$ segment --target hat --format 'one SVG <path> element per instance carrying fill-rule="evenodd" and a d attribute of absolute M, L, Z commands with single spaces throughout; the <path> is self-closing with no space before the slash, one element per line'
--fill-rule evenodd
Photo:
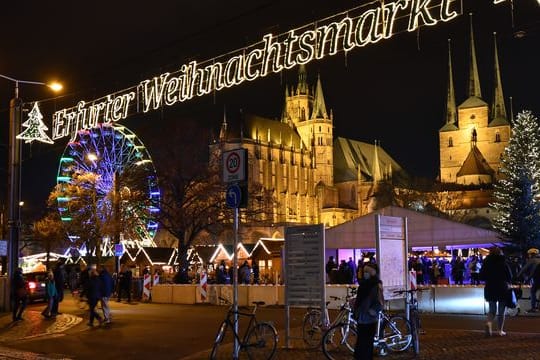
<path fill-rule="evenodd" d="M 539 254 L 539 250 L 536 248 L 530 248 L 527 252 L 527 254 L 536 255 L 538 255 Z"/>

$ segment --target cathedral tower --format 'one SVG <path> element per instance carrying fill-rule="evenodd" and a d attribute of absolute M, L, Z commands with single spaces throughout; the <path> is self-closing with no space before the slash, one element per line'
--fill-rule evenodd
<path fill-rule="evenodd" d="M 333 119 L 332 114 L 328 114 L 325 103 L 321 80 L 319 74 L 314 90 L 310 90 L 307 81 L 307 75 L 305 65 L 299 65 L 298 82 L 296 89 L 286 90 L 286 96 L 284 108 L 282 115 L 282 122 L 287 123 L 294 127 L 300 136 L 307 150 L 311 152 L 315 183 L 321 182 L 328 186 L 333 186 L 333 168 L 334 164 L 333 157 Z"/>
<path fill-rule="evenodd" d="M 448 183 L 456 183 L 464 185 L 476 185 L 493 183 L 499 177 L 500 158 L 509 140 L 510 132 L 510 126 L 507 120 L 501 81 L 496 42 L 494 53 L 494 75 L 495 81 L 493 102 L 491 108 L 482 98 L 480 82 L 478 71 L 472 22 L 471 16 L 470 33 L 470 50 L 469 65 L 468 98 L 458 106 L 456 112 L 451 55 L 451 50 L 449 45 L 449 71 L 446 118 L 444 126 L 439 130 L 440 150 L 440 181 Z"/>

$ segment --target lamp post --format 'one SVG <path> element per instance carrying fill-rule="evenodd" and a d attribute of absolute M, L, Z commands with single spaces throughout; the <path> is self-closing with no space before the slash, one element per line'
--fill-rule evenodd
<path fill-rule="evenodd" d="M 59 83 L 48 84 L 41 82 L 20 80 L 4 75 L 0 74 L 0 78 L 8 80 L 15 84 L 14 98 L 10 101 L 9 134 L 9 157 L 8 172 L 9 176 L 8 187 L 8 219 L 9 237 L 7 259 L 8 257 L 8 278 L 10 281 L 18 265 L 19 251 L 20 217 L 19 207 L 20 197 L 20 173 L 21 151 L 21 143 L 18 142 L 16 137 L 21 132 L 21 123 L 23 103 L 19 96 L 19 84 L 23 84 L 42 85 L 50 87 L 53 91 L 58 91 L 63 88 Z"/>

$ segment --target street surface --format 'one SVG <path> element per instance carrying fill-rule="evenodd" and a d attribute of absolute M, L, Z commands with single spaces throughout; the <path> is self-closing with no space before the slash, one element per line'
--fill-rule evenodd
<path fill-rule="evenodd" d="M 42 303 L 30 305 L 24 315 L 25 321 L 12 323 L 10 314 L 3 314 L 0 318 L 0 359 L 171 359 L 178 360 L 207 359 L 213 340 L 227 308 L 209 305 L 182 305 L 139 303 L 128 304 L 111 301 L 113 320 L 112 325 L 91 328 L 86 325 L 88 321 L 86 312 L 76 307 L 66 292 L 66 299 L 60 305 L 61 314 L 54 320 L 46 320 L 39 314 L 46 305 Z M 480 316 L 430 315 L 424 314 L 421 319 L 427 334 L 421 335 L 421 359 L 469 359 L 480 360 L 485 359 L 540 360 L 540 316 L 519 316 L 507 319 L 507 337 L 484 338 L 483 330 L 484 318 Z M 284 308 L 272 307 L 259 308 L 256 319 L 272 321 L 278 330 L 279 339 L 278 350 L 275 359 L 325 359 L 320 350 L 306 350 L 301 340 L 291 340 L 292 349 L 285 349 Z M 303 311 L 299 309 L 291 312 L 292 335 L 299 336 Z M 387 359 L 414 359 L 412 352 L 388 356 Z"/>

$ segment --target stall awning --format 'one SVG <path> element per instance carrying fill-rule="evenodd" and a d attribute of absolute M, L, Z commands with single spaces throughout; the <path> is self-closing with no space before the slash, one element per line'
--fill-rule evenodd
<path fill-rule="evenodd" d="M 502 241 L 499 234 L 493 231 L 480 228 L 421 213 L 416 211 L 393 206 L 389 206 L 375 212 L 326 230 L 325 234 L 326 248 L 345 248 L 366 249 L 375 248 L 376 233 L 375 228 L 376 214 L 407 218 L 409 247 L 437 247 L 444 248 L 473 247 L 488 247 L 494 244 L 501 245 Z"/>

